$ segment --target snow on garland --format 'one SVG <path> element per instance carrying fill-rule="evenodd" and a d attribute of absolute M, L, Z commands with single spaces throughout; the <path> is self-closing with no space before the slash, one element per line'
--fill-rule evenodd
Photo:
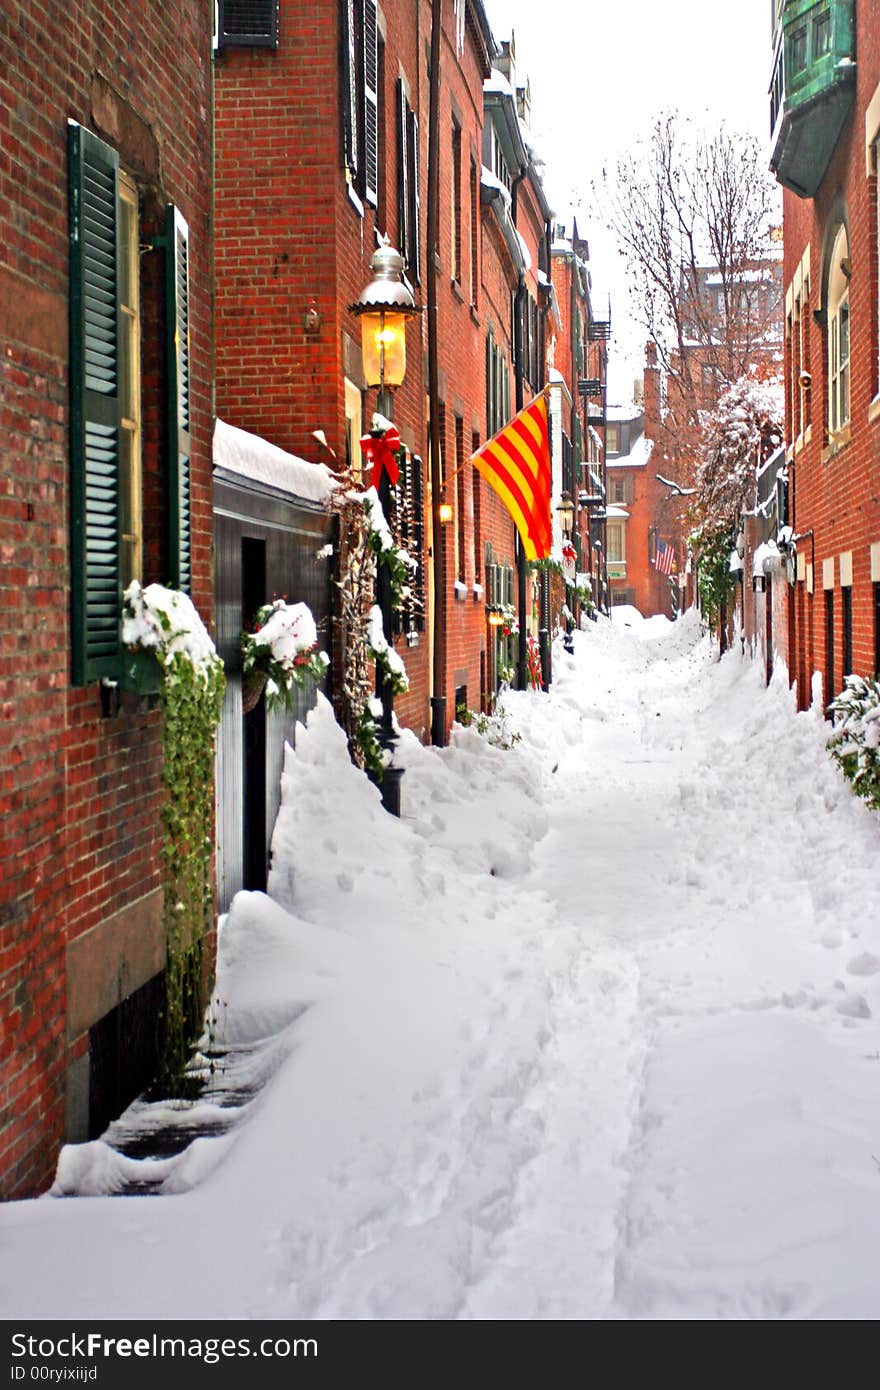
<path fill-rule="evenodd" d="M 337 698 L 338 717 L 347 735 L 350 753 L 356 765 L 366 770 L 376 782 L 381 782 L 385 763 L 378 735 L 381 712 L 374 697 L 373 662 L 382 665 L 396 695 L 409 687 L 404 664 L 385 637 L 375 597 L 377 566 L 386 565 L 390 578 L 392 606 L 399 609 L 404 603 L 412 604 L 412 580 L 417 564 L 407 551 L 397 544 L 374 487 L 363 491 L 353 470 L 339 477 L 339 485 L 328 502 L 329 509 L 339 517 L 339 572 L 336 583 L 340 592 L 342 639 L 346 655 Z"/>
<path fill-rule="evenodd" d="M 279 597 L 258 610 L 253 631 L 242 633 L 243 707 L 246 712 L 254 708 L 264 692 L 268 711 L 281 708 L 291 713 L 295 689 L 307 687 L 311 682 L 318 683 L 323 677 L 329 665 L 329 658 L 325 652 L 317 650 L 317 629 L 311 610 L 302 602 L 291 604 Z"/>
<path fill-rule="evenodd" d="M 191 599 L 184 593 L 155 583 L 144 588 L 135 580 L 123 595 L 122 641 L 127 647 L 153 653 L 162 671 L 160 698 L 163 716 L 163 780 L 166 793 L 163 809 L 163 919 L 166 948 L 166 996 L 163 1033 L 162 1080 L 170 1090 L 180 1085 L 190 1046 L 201 1030 L 206 974 L 205 945 L 214 921 L 213 876 L 214 771 L 215 733 L 220 718 L 225 688 L 224 666 Z"/>

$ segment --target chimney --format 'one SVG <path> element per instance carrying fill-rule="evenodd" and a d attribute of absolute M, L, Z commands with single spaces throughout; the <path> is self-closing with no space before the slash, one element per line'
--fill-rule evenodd
<path fill-rule="evenodd" d="M 656 344 L 649 339 L 645 351 L 645 365 L 643 381 L 643 403 L 645 432 L 648 437 L 656 439 L 660 425 L 660 386 Z"/>

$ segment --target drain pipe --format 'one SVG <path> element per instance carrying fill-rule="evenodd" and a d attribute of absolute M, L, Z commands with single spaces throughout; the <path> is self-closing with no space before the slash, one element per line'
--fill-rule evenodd
<path fill-rule="evenodd" d="M 517 574 L 517 605 L 519 617 L 519 626 L 517 656 L 517 687 L 521 690 L 528 689 L 527 638 L 527 595 L 528 565 L 524 547 L 518 532 L 514 527 L 514 539 Z M 520 270 L 515 298 L 514 335 L 515 412 L 519 413 L 523 409 L 524 399 L 523 328 L 524 324 L 523 303 L 525 292 L 525 274 Z M 511 215 L 514 227 L 517 228 L 518 191 L 527 171 L 523 167 L 512 182 L 511 195 Z"/>
<path fill-rule="evenodd" d="M 446 746 L 446 571 L 445 532 L 439 516 L 443 482 L 441 460 L 438 345 L 437 275 L 436 253 L 439 237 L 439 100 L 442 27 L 442 0 L 432 0 L 431 9 L 432 28 L 430 45 L 426 276 L 431 513 L 431 549 L 433 561 L 433 602 L 431 724 L 431 741 L 434 746 Z"/>

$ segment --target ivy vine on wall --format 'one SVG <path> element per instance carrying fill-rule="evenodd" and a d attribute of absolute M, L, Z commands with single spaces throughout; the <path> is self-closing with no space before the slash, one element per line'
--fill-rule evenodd
<path fill-rule="evenodd" d="M 166 1089 L 178 1084 L 188 1059 L 190 1046 L 200 1031 L 209 963 L 205 958 L 205 945 L 214 923 L 213 854 L 215 732 L 220 719 L 225 687 L 223 664 L 189 596 L 156 584 L 143 588 L 135 581 L 124 594 L 122 637 L 127 647 L 153 654 L 161 671 L 160 697 L 163 719 L 165 799 L 162 812 L 163 916 L 166 950 L 166 998 L 159 1079 Z"/>

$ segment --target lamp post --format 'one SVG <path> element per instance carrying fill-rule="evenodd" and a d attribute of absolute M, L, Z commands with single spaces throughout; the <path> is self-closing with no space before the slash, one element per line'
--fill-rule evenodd
<path fill-rule="evenodd" d="M 568 491 L 563 491 L 557 508 L 563 537 L 563 550 L 566 541 L 571 545 L 574 526 L 575 510 L 574 502 Z M 573 640 L 572 636 L 573 620 L 567 616 L 565 626 L 565 632 L 563 644 L 566 651 L 573 652 Z M 565 606 L 567 613 L 571 611 L 568 604 L 567 583 L 563 574 L 566 592 Z"/>
<path fill-rule="evenodd" d="M 392 419 L 394 389 L 403 383 L 406 370 L 406 319 L 419 311 L 404 277 L 404 259 L 386 238 L 370 259 L 373 278 L 350 311 L 360 319 L 364 377 L 369 387 L 378 389 L 377 409 L 385 424 L 370 432 L 383 437 Z M 387 755 L 381 788 L 382 804 L 390 813 L 399 816 L 403 769 L 391 766 L 396 739 L 393 729 L 393 691 L 377 665 L 376 694 L 382 705 L 379 741 Z M 389 647 L 393 646 L 392 586 L 388 567 L 380 563 L 377 567 L 376 599 L 382 615 L 383 634 Z M 386 520 L 390 520 L 391 480 L 387 467 L 383 467 L 379 478 L 378 495 Z"/>

